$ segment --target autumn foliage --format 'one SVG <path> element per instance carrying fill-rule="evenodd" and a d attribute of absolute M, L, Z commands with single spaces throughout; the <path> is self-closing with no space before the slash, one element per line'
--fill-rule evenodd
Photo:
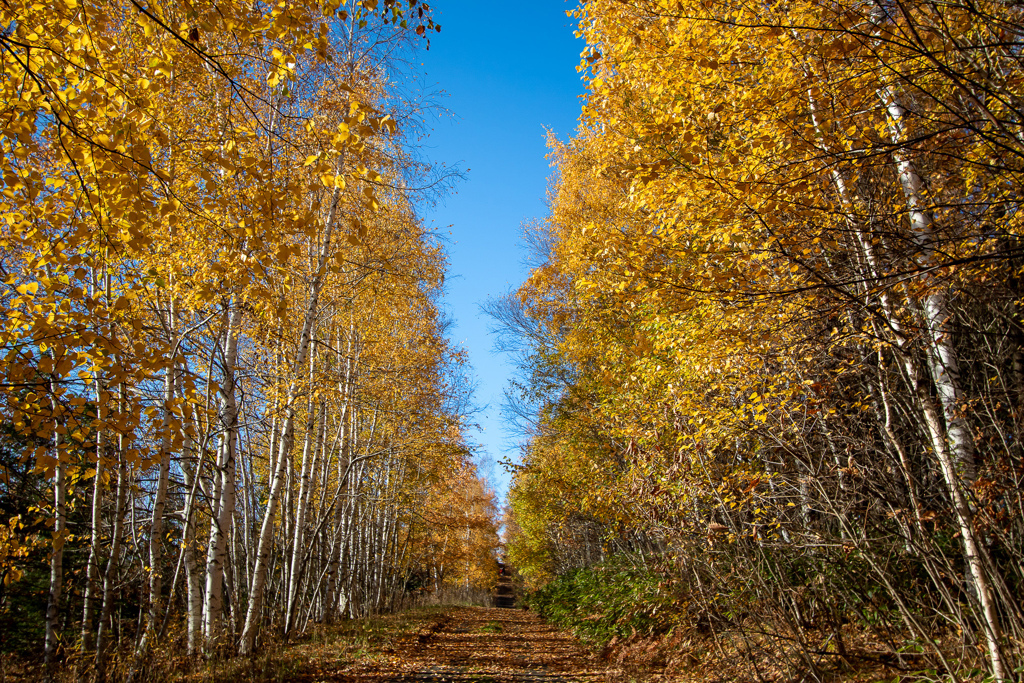
<path fill-rule="evenodd" d="M 250 653 L 268 639 L 303 632 L 312 623 L 388 610 L 405 597 L 408 578 L 446 560 L 432 551 L 435 536 L 447 534 L 460 563 L 453 577 L 477 576 L 493 558 L 494 517 L 463 437 L 467 400 L 464 355 L 448 343 L 439 304 L 446 262 L 442 245 L 417 219 L 415 187 L 430 169 L 412 158 L 405 130 L 419 113 L 388 81 L 395 49 L 415 49 L 438 30 L 428 6 L 415 0 L 295 2 L 158 2 L 62 0 L 49 4 L 13 0 L 0 6 L 2 173 L 0 376 L 0 612 L 11 648 L 103 677 L 143 675 L 155 653 Z M 465 536 L 466 520 L 424 516 L 419 511 L 437 493 L 480 501 L 473 520 L 478 537 Z"/>
<path fill-rule="evenodd" d="M 511 344 L 518 337 L 523 374 L 511 397 L 520 414 L 537 417 L 510 497 L 520 532 L 511 557 L 536 583 L 618 553 L 661 563 L 686 625 L 733 645 L 753 663 L 741 677 L 760 677 L 767 656 L 780 676 L 824 676 L 869 657 L 904 670 L 1010 680 L 1022 664 L 1024 520 L 1021 511 L 1021 407 L 1024 403 L 1020 173 L 1024 170 L 1020 10 L 1006 3 L 840 2 L 741 3 L 592 0 L 575 13 L 588 46 L 581 65 L 589 90 L 576 137 L 550 143 L 555 172 L 547 222 L 527 230 L 540 264 L 519 291 L 490 305 Z"/>

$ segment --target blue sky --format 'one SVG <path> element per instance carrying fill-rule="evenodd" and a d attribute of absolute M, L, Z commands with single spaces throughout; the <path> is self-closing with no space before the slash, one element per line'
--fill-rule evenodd
<path fill-rule="evenodd" d="M 467 349 L 478 386 L 475 403 L 485 408 L 476 418 L 483 429 L 469 437 L 482 445 L 483 472 L 503 498 L 509 477 L 497 461 L 515 453 L 511 446 L 515 436 L 506 432 L 500 415 L 502 393 L 511 372 L 503 357 L 493 351 L 494 339 L 488 332 L 490 322 L 479 313 L 479 305 L 489 297 L 501 295 L 519 284 L 527 275 L 520 239 L 522 222 L 545 214 L 545 194 L 551 169 L 546 158 L 545 127 L 565 140 L 573 134 L 581 105 L 582 83 L 576 69 L 583 43 L 574 37 L 575 22 L 565 14 L 576 4 L 561 0 L 521 0 L 511 3 L 483 3 L 466 0 L 439 0 L 431 5 L 442 31 L 431 38 L 430 50 L 419 54 L 427 86 L 434 85 L 447 94 L 440 101 L 452 116 L 427 122 L 431 132 L 422 151 L 427 159 L 459 167 L 466 176 L 438 206 L 425 212 L 426 221 L 449 238 L 450 265 L 446 302 L 456 324 L 449 336 Z"/>

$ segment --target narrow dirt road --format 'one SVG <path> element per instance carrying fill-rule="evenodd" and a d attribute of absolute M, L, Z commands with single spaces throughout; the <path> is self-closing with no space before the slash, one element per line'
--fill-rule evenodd
<path fill-rule="evenodd" d="M 380 652 L 333 670 L 323 670 L 289 679 L 293 681 L 372 682 L 397 681 L 431 683 L 480 683 L 537 682 L 568 683 L 575 681 L 602 683 L 607 680 L 607 667 L 563 633 L 544 623 L 532 613 L 515 609 L 452 607 L 433 614 L 413 631 L 402 635 L 391 645 Z"/>

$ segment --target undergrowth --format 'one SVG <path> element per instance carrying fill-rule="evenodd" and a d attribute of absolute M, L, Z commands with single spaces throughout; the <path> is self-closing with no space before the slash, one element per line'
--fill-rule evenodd
<path fill-rule="evenodd" d="M 699 562 L 662 557 L 616 556 L 600 564 L 567 572 L 526 596 L 528 605 L 552 625 L 566 629 L 632 677 L 644 677 L 657 669 L 676 680 L 839 681 L 882 681 L 948 683 L 986 680 L 979 653 L 957 649 L 962 636 L 938 623 L 928 622 L 923 596 L 915 593 L 913 566 L 905 567 L 898 585 L 909 615 L 927 626 L 932 650 L 925 648 L 901 622 L 901 616 L 874 583 L 856 553 L 809 562 L 806 558 L 764 551 L 761 563 L 749 568 L 725 546 L 698 556 Z M 765 586 L 765 576 L 774 576 L 776 591 Z"/>
<path fill-rule="evenodd" d="M 423 606 L 396 613 L 316 626 L 308 632 L 287 642 L 273 640 L 263 645 L 253 657 L 234 656 L 207 660 L 200 655 L 187 656 L 182 639 L 172 637 L 162 646 L 156 647 L 144 668 L 133 670 L 134 647 L 111 649 L 107 680 L 114 682 L 132 679 L 139 683 L 173 682 L 182 683 L 281 683 L 285 681 L 313 679 L 351 663 L 388 655 L 405 639 L 415 637 L 416 633 L 445 619 L 446 606 Z M 41 681 L 47 678 L 41 662 L 0 655 L 0 681 Z M 92 659 L 81 659 L 72 653 L 63 660 L 48 678 L 53 683 L 69 683 L 91 679 Z"/>
<path fill-rule="evenodd" d="M 446 607 L 430 606 L 414 608 L 404 612 L 347 621 L 328 626 L 320 626 L 289 645 L 276 644 L 253 659 L 239 657 L 220 662 L 215 665 L 205 665 L 187 675 L 168 677 L 164 680 L 227 682 L 232 681 L 245 681 L 249 683 L 278 683 L 301 677 L 317 678 L 350 663 L 362 660 L 369 661 L 378 656 L 385 656 L 394 651 L 401 640 L 407 638 L 431 623 L 443 618 Z"/>
<path fill-rule="evenodd" d="M 677 600 L 663 577 L 650 570 L 644 565 L 634 564 L 624 557 L 616 557 L 604 563 L 566 573 L 526 597 L 529 606 L 550 623 L 569 630 L 584 643 L 599 648 L 605 646 L 614 638 L 624 638 L 636 635 L 651 636 L 666 633 L 678 622 Z"/>

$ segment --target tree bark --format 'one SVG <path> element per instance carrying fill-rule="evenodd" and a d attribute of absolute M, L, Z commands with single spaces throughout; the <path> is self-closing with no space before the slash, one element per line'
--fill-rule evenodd
<path fill-rule="evenodd" d="M 213 655 L 220 637 L 223 602 L 224 577 L 229 535 L 234 516 L 235 486 L 235 463 L 238 432 L 238 409 L 236 393 L 236 365 L 239 330 L 242 314 L 240 302 L 235 302 L 228 315 L 228 323 L 224 338 L 222 381 L 220 387 L 220 419 L 221 439 L 219 443 L 214 502 L 215 511 L 211 526 L 207 556 L 206 585 L 206 598 L 204 610 L 204 647 L 208 657 Z"/>
<path fill-rule="evenodd" d="M 920 390 L 918 395 L 936 456 L 956 514 L 962 540 L 965 560 L 981 607 L 992 676 L 998 681 L 1006 680 L 1005 668 L 1000 649 L 1001 626 L 993 598 L 990 578 L 987 573 L 974 527 L 973 513 L 964 490 L 975 478 L 974 442 L 957 405 L 960 396 L 958 359 L 953 343 L 945 292 L 937 284 L 925 295 L 921 308 L 927 339 L 927 351 L 931 373 L 941 406 L 941 419 L 928 393 Z M 895 87 L 884 84 L 878 93 L 888 113 L 890 130 L 895 148 L 893 156 L 897 166 L 898 177 L 906 199 L 912 233 L 919 251 L 919 265 L 926 271 L 935 265 L 935 239 L 932 216 L 926 207 L 923 194 L 925 185 L 908 155 L 901 147 L 907 143 L 904 125 L 905 110 L 898 100 Z M 906 365 L 914 363 L 907 357 Z"/>
<path fill-rule="evenodd" d="M 332 232 L 340 209 L 340 190 L 335 188 L 325 234 L 319 249 L 315 272 L 310 285 L 303 325 L 291 374 L 293 378 L 289 386 L 282 425 L 277 467 L 274 474 L 257 548 L 250 599 L 241 638 L 240 650 L 242 655 L 250 655 L 253 649 L 261 615 L 267 568 L 270 559 L 274 522 L 284 476 L 284 469 L 288 462 L 294 436 L 294 424 L 300 391 L 300 379 L 304 372 L 306 360 L 310 347 L 319 304 L 321 290 L 330 254 Z"/>
<path fill-rule="evenodd" d="M 50 569 L 49 592 L 46 611 L 44 654 L 44 663 L 49 677 L 59 644 L 58 623 L 62 596 L 63 580 L 63 548 L 67 534 L 66 521 L 66 482 L 67 464 L 62 461 L 58 450 L 54 447 L 54 456 L 58 459 L 54 474 L 54 504 L 55 514 L 52 544 L 53 551 L 50 558 Z M 54 440 L 56 445 L 56 434 Z"/>
<path fill-rule="evenodd" d="M 114 585 L 118 568 L 120 552 L 124 531 L 124 521 L 128 476 L 124 450 L 123 436 L 119 435 L 117 454 L 117 474 L 116 497 L 110 553 L 103 577 L 103 593 L 96 638 L 96 650 L 94 660 L 96 682 L 102 683 L 106 676 L 106 655 L 107 647 L 106 640 L 114 599 Z M 123 385 L 121 391 L 123 396 Z"/>

